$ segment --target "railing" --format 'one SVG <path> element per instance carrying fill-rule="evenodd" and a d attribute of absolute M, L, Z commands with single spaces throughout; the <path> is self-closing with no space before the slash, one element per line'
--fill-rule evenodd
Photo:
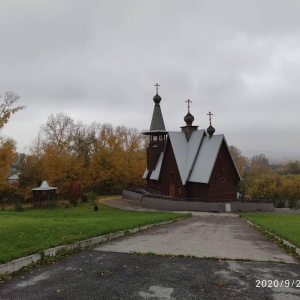
<path fill-rule="evenodd" d="M 173 201 L 192 202 L 200 202 L 219 203 L 272 203 L 272 201 L 267 199 L 254 199 L 250 200 L 240 199 L 217 199 L 197 198 L 180 198 L 171 196 L 157 195 L 148 195 L 145 197 L 152 198 L 160 199 L 164 200 Z"/>
<path fill-rule="evenodd" d="M 160 195 L 160 192 L 156 191 L 155 190 L 145 186 L 136 186 L 134 187 L 128 187 L 124 190 L 126 190 L 138 193 L 145 195 Z"/>

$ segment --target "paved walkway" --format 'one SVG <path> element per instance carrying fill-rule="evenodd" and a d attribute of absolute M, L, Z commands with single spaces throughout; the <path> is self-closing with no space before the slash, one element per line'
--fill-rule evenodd
<path fill-rule="evenodd" d="M 207 213 L 195 212 L 191 218 L 136 234 L 132 236 L 118 239 L 101 245 L 95 250 L 127 253 L 138 252 L 146 253 L 151 252 L 161 254 L 186 255 L 191 255 L 199 257 L 214 257 L 234 259 L 246 259 L 258 261 L 269 261 L 291 263 L 298 263 L 299 261 L 287 254 L 280 248 L 276 245 L 262 237 L 258 232 L 236 214 L 224 213 Z M 141 203 L 133 201 L 119 199 L 103 200 L 103 203 L 120 208 L 139 210 L 148 210 L 148 208 L 143 207 Z"/>

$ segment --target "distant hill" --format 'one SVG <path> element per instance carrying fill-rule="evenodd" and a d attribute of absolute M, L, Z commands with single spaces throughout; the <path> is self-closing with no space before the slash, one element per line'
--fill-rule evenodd
<path fill-rule="evenodd" d="M 270 163 L 285 163 L 292 160 L 300 160 L 300 152 L 286 151 L 278 151 L 258 150 L 249 150 L 247 151 L 242 151 L 242 155 L 246 156 L 246 157 L 250 158 L 256 155 L 263 154 L 268 158 Z"/>

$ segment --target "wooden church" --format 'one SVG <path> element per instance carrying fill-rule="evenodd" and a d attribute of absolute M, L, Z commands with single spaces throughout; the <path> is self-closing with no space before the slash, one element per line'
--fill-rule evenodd
<path fill-rule="evenodd" d="M 150 126 L 150 130 L 142 133 L 150 137 L 147 152 L 147 166 L 143 178 L 147 180 L 147 186 L 163 195 L 176 197 L 184 199 L 190 199 L 210 201 L 223 200 L 235 200 L 237 197 L 237 186 L 241 179 L 232 157 L 229 151 L 227 143 L 223 134 L 214 134 L 215 130 L 211 125 L 211 113 L 209 112 L 209 118 L 210 124 L 207 130 L 202 129 L 198 130 L 198 126 L 193 125 L 194 118 L 190 111 L 190 100 L 187 101 L 188 105 L 188 112 L 184 119 L 186 125 L 181 127 L 181 131 L 175 132 L 166 130 L 160 105 L 161 98 L 158 94 L 158 84 L 156 84 L 156 94 L 153 99 L 154 103 L 154 109 Z"/>

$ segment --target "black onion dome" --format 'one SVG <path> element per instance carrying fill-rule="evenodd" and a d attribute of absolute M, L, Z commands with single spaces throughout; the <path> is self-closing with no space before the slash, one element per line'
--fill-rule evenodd
<path fill-rule="evenodd" d="M 185 121 L 187 125 L 192 125 L 192 124 L 194 120 L 194 116 L 188 112 L 186 116 L 184 117 L 184 121 Z"/>
<path fill-rule="evenodd" d="M 210 125 L 207 129 L 208 130 L 206 130 L 210 138 L 214 133 L 215 131 L 215 128 Z"/>
<path fill-rule="evenodd" d="M 154 100 L 155 104 L 159 104 L 161 101 L 161 97 L 157 94 L 153 97 L 153 102 Z"/>

